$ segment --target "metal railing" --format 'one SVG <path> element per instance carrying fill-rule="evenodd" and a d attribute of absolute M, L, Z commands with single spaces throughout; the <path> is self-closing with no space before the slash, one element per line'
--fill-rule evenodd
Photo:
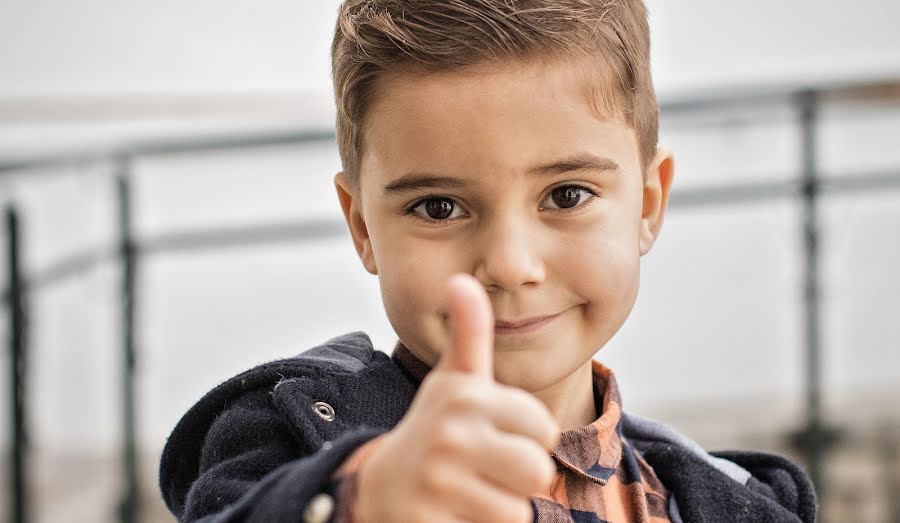
<path fill-rule="evenodd" d="M 81 273 L 98 264 L 114 260 L 121 266 L 120 297 L 122 331 L 121 406 L 122 467 L 124 482 L 118 509 L 119 521 L 135 521 L 139 515 L 136 434 L 136 409 L 134 379 L 140 355 L 136 350 L 135 327 L 138 319 L 136 294 L 142 258 L 149 255 L 184 250 L 250 246 L 279 242 L 294 242 L 345 234 L 344 222 L 307 220 L 256 227 L 241 227 L 163 235 L 137 241 L 132 227 L 133 190 L 129 184 L 134 161 L 150 157 L 191 153 L 334 142 L 332 131 L 299 132 L 141 143 L 95 152 L 55 155 L 0 164 L 0 177 L 19 175 L 51 175 L 48 169 L 104 162 L 114 166 L 118 213 L 118 240 L 114 247 L 89 250 L 64 259 L 39 274 L 27 275 L 22 267 L 20 218 L 15 203 L 8 204 L 5 212 L 8 284 L 0 290 L 0 306 L 6 305 L 9 333 L 11 409 L 10 520 L 19 523 L 28 521 L 26 420 L 28 403 L 24 393 L 28 373 L 27 360 L 28 294 Z M 797 176 L 793 181 L 748 183 L 673 191 L 669 205 L 674 208 L 735 204 L 789 198 L 802 202 L 802 231 L 804 258 L 805 422 L 792 437 L 793 444 L 804 452 L 806 464 L 820 495 L 824 495 L 823 459 L 840 432 L 824 424 L 822 413 L 823 392 L 821 378 L 819 239 L 818 201 L 823 192 L 844 193 L 900 189 L 900 170 L 821 178 L 818 162 L 817 133 L 823 97 L 853 98 L 857 92 L 863 100 L 872 93 L 870 84 L 826 88 L 788 90 L 760 95 L 744 95 L 684 101 L 661 105 L 662 117 L 711 109 L 715 110 L 770 104 L 789 104 L 796 108 L 796 121 L 801 145 Z"/>

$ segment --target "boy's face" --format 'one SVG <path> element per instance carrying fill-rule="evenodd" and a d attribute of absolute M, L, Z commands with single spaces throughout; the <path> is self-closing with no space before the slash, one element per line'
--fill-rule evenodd
<path fill-rule="evenodd" d="M 450 276 L 462 271 L 473 275 L 487 288 L 498 325 L 495 334 L 495 373 L 498 381 L 534 392 L 552 388 L 585 364 L 620 328 L 634 305 L 638 289 L 640 257 L 650 249 L 662 223 L 672 175 L 672 157 L 663 149 L 652 162 L 644 185 L 635 131 L 623 124 L 598 118 L 592 110 L 571 64 L 546 65 L 514 63 L 495 71 L 396 76 L 383 83 L 369 115 L 358 193 L 353 192 L 342 172 L 335 179 L 357 250 L 367 270 L 379 276 L 386 313 L 403 343 L 426 363 L 434 364 L 451 343 L 447 321 L 446 284 Z M 504 326 L 538 318 L 546 320 L 517 329 Z"/>

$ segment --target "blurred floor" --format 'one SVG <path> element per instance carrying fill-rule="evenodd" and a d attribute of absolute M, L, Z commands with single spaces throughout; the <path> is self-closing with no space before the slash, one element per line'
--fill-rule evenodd
<path fill-rule="evenodd" d="M 29 507 L 29 521 L 44 523 L 97 523 L 118 521 L 116 513 L 120 489 L 118 479 L 121 470 L 118 460 L 114 459 L 70 457 L 50 460 L 36 456 L 31 462 L 31 503 Z M 165 507 L 159 493 L 156 470 L 157 456 L 144 456 L 141 462 L 141 493 L 142 523 L 170 523 L 176 520 Z M 0 498 L 0 513 L 6 516 L 9 501 L 6 476 L 1 483 L 4 492 Z"/>

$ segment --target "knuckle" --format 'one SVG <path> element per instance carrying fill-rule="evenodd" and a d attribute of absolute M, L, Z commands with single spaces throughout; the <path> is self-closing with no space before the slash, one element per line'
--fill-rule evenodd
<path fill-rule="evenodd" d="M 533 467 L 521 473 L 520 478 L 520 486 L 522 493 L 530 493 L 540 489 L 545 485 L 544 480 L 543 473 L 536 471 Z"/>
<path fill-rule="evenodd" d="M 554 419 L 548 415 L 544 416 L 540 415 L 542 413 L 536 413 L 532 419 L 538 420 L 534 425 L 532 437 L 533 441 L 543 450 L 551 449 L 556 445 L 559 435 L 558 425 Z"/>
<path fill-rule="evenodd" d="M 558 423 L 554 417 L 545 409 L 544 416 L 545 422 L 542 424 L 545 430 L 545 440 L 543 443 L 550 445 L 555 445 L 559 437 L 561 431 Z"/>
<path fill-rule="evenodd" d="M 532 469 L 532 473 L 530 478 L 533 482 L 533 489 L 536 490 L 542 489 L 552 482 L 555 471 L 555 466 L 549 459 L 545 459 L 536 463 Z"/>
<path fill-rule="evenodd" d="M 536 420 L 540 420 L 541 424 L 546 428 L 548 434 L 552 434 L 558 431 L 558 424 L 556 420 L 544 404 L 534 398 L 530 398 L 535 402 L 531 413 Z"/>
<path fill-rule="evenodd" d="M 536 490 L 542 490 L 549 485 L 552 480 L 553 482 L 553 472 L 549 468 L 541 467 L 535 467 L 528 476 L 528 480 L 531 484 L 529 485 L 532 493 Z"/>
<path fill-rule="evenodd" d="M 468 443 L 465 429 L 461 421 L 451 418 L 446 418 L 435 424 L 433 443 L 436 451 L 454 454 L 459 454 L 466 450 Z"/>
<path fill-rule="evenodd" d="M 450 408 L 456 411 L 468 411 L 477 410 L 483 408 L 488 399 L 488 395 L 483 387 L 475 383 L 467 383 L 455 390 L 453 396 L 450 400 Z"/>
<path fill-rule="evenodd" d="M 511 509 L 511 520 L 517 523 L 530 522 L 533 520 L 534 514 L 532 506 L 530 501 L 521 500 L 514 508 Z"/>
<path fill-rule="evenodd" d="M 515 498 L 517 499 L 510 499 L 508 502 L 501 505 L 495 505 L 490 515 L 489 521 L 507 523 L 520 523 L 533 521 L 533 510 L 530 501 L 523 499 Z"/>
<path fill-rule="evenodd" d="M 543 467 L 540 478 L 542 482 L 542 486 L 547 485 L 551 483 L 557 471 L 556 462 L 549 456 L 545 455 L 543 461 L 544 466 Z"/>
<path fill-rule="evenodd" d="M 538 490 L 542 489 L 550 484 L 556 471 L 555 465 L 551 458 L 542 451 L 528 452 L 528 459 L 522 461 L 527 464 L 519 475 L 524 489 L 529 493 Z"/>
<path fill-rule="evenodd" d="M 424 498 L 440 498 L 443 494 L 447 492 L 450 487 L 449 477 L 451 476 L 445 471 L 443 467 L 436 466 L 432 466 L 426 468 L 422 475 L 422 481 L 421 488 L 425 494 Z"/>
<path fill-rule="evenodd" d="M 559 441 L 560 433 L 558 426 L 555 421 L 547 427 L 546 432 L 541 443 L 542 447 L 546 449 L 551 449 L 557 445 Z"/>
<path fill-rule="evenodd" d="M 546 405 L 534 396 L 520 389 L 514 389 L 510 392 L 520 397 L 523 405 L 529 412 L 530 415 L 538 416 L 542 419 L 553 419 Z"/>
<path fill-rule="evenodd" d="M 429 405 L 442 405 L 447 396 L 447 390 L 452 390 L 452 386 L 446 376 L 443 373 L 433 372 L 427 375 L 422 382 L 415 399 L 413 403 L 423 402 Z"/>
<path fill-rule="evenodd" d="M 442 487 L 442 481 L 439 475 L 434 472 L 433 468 L 427 468 L 423 472 L 420 477 L 421 482 L 419 487 L 423 494 L 427 497 L 441 491 Z"/>

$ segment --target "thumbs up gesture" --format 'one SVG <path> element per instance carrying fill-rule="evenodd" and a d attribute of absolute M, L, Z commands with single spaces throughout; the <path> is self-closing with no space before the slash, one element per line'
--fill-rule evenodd
<path fill-rule="evenodd" d="M 493 377 L 493 344 L 494 320 L 490 302 L 483 288 L 473 277 L 457 275 L 450 279 L 448 288 L 452 346 L 424 380 L 409 410 L 399 424 L 385 436 L 360 469 L 357 499 L 354 508 L 355 520 L 363 522 L 457 522 L 523 523 L 534 521 L 529 496 L 548 487 L 556 468 L 547 451 L 555 445 L 559 432 L 557 423 L 542 403 L 523 390 L 496 383 Z"/>

